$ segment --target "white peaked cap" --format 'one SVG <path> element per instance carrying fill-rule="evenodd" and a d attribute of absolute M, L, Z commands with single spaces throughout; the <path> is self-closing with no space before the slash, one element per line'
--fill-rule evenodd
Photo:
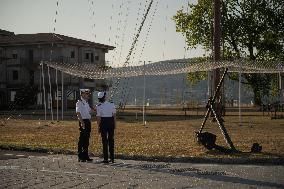
<path fill-rule="evenodd" d="M 105 92 L 99 92 L 98 94 L 98 98 L 103 98 L 105 94 Z"/>
<path fill-rule="evenodd" d="M 90 92 L 90 89 L 80 89 L 80 93 L 89 92 Z"/>

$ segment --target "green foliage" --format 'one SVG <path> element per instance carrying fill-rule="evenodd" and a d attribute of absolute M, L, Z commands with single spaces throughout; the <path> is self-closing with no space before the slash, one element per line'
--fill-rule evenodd
<path fill-rule="evenodd" d="M 212 10 L 211 6 L 212 2 L 208 0 L 199 0 L 197 5 L 191 4 L 189 4 L 190 13 L 183 12 L 183 10 L 179 10 L 175 16 L 173 18 L 176 23 L 176 31 L 178 32 L 182 32 L 186 37 L 187 43 L 190 48 L 196 48 L 199 44 L 203 45 L 206 49 L 210 49 L 212 46 L 212 27 L 213 29 L 212 20 Z"/>
<path fill-rule="evenodd" d="M 200 80 L 204 80 L 207 79 L 207 72 L 203 71 L 199 72 L 192 72 L 187 74 L 187 79 L 190 85 L 196 85 Z M 194 57 L 196 58 L 192 58 L 188 61 L 193 62 L 201 62 L 208 61 L 208 58 L 204 57 Z"/>
<path fill-rule="evenodd" d="M 196 85 L 200 80 L 204 80 L 207 79 L 207 72 L 194 72 L 192 73 L 188 73 L 187 76 L 187 80 L 189 81 L 190 85 Z"/>
<path fill-rule="evenodd" d="M 284 60 L 284 4 L 283 0 L 225 0 L 221 1 L 221 12 L 222 44 L 223 54 L 224 59 L 246 58 L 252 61 L 255 60 Z M 209 52 L 212 48 L 213 19 L 212 12 L 212 0 L 199 0 L 196 5 L 190 3 L 188 12 L 180 9 L 173 18 L 176 24 L 176 31 L 181 33 L 186 36 L 188 48 L 195 48 L 200 45 L 204 47 Z M 244 74 L 244 78 L 254 91 L 255 95 L 255 103 L 260 104 L 260 91 L 263 83 L 267 83 L 267 88 L 269 88 L 273 77 L 269 75 L 263 78 L 262 74 Z M 194 78 L 199 78 L 199 76 Z"/>
<path fill-rule="evenodd" d="M 273 74 L 271 80 L 271 94 L 274 96 L 278 96 L 279 94 L 280 87 L 279 86 L 279 74 Z"/>

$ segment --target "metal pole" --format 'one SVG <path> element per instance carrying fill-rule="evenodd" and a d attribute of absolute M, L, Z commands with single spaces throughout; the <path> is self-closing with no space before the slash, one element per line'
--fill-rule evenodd
<path fill-rule="evenodd" d="M 282 118 L 283 104 L 283 98 L 284 98 L 282 86 L 282 77 L 280 71 L 279 74 L 279 103 L 280 101 L 279 111 L 281 112 L 281 116 Z"/>
<path fill-rule="evenodd" d="M 207 71 L 207 100 L 211 95 L 211 72 L 209 71 Z"/>
<path fill-rule="evenodd" d="M 282 87 L 282 82 L 281 73 L 279 71 L 279 88 L 281 91 Z"/>
<path fill-rule="evenodd" d="M 135 83 L 135 109 L 136 109 L 135 114 L 135 116 L 136 114 L 135 119 L 138 120 L 137 109 L 137 85 L 136 78 L 134 78 L 135 80 L 134 79 Z"/>
<path fill-rule="evenodd" d="M 57 113 L 56 119 L 58 122 L 58 119 L 59 107 L 58 108 L 59 104 L 58 93 L 59 92 L 58 87 L 58 77 L 57 79 L 58 74 L 58 70 L 56 68 L 56 111 L 57 109 L 56 113 Z"/>
<path fill-rule="evenodd" d="M 64 80 L 63 73 L 61 70 L 61 85 L 62 83 L 61 90 L 61 118 L 63 121 L 64 115 Z"/>
<path fill-rule="evenodd" d="M 52 91 L 51 87 L 52 89 L 51 85 L 50 70 L 49 65 L 48 67 L 48 73 L 49 85 L 50 99 L 50 108 L 52 121 L 54 121 L 53 114 L 53 108 L 52 105 L 53 107 L 52 102 L 53 100 L 52 95 Z"/>
<path fill-rule="evenodd" d="M 43 71 L 44 66 L 42 62 L 41 66 L 42 64 L 42 80 L 43 94 L 44 105 L 45 115 L 45 119 L 46 121 L 47 114 L 46 99 L 46 94 L 45 96 L 46 92 L 45 89 L 44 74 L 44 69 Z"/>
<path fill-rule="evenodd" d="M 143 86 L 143 125 L 146 126 L 145 117 L 145 60 L 144 62 L 143 73 L 144 77 L 143 84 L 144 88 Z"/>
<path fill-rule="evenodd" d="M 197 132 L 200 133 L 201 133 L 203 129 L 208 118 L 211 111 L 211 109 L 209 107 L 212 102 L 215 103 L 215 101 L 217 97 L 217 95 L 220 91 L 221 86 L 224 81 L 226 75 L 228 71 L 228 68 L 226 68 L 220 81 L 219 82 L 219 83 L 215 92 L 214 93 L 213 97 L 210 97 L 207 103 L 206 108 L 207 106 L 207 111 L 205 115 L 204 120 L 199 131 Z"/>
<path fill-rule="evenodd" d="M 283 101 L 283 97 L 282 90 L 283 90 L 282 87 L 282 79 L 280 71 L 279 74 L 279 93 L 280 93 L 279 97 L 280 99 L 279 100 L 281 105 Z"/>
<path fill-rule="evenodd" d="M 39 71 L 39 90 L 40 94 L 39 92 L 39 98 L 40 98 L 38 102 L 38 105 L 42 105 L 42 101 L 43 97 L 42 94 L 43 96 L 42 91 L 42 70 L 40 66 Z"/>
<path fill-rule="evenodd" d="M 241 73 L 242 75 L 241 70 L 241 63 L 239 63 L 239 126 L 242 126 L 242 122 L 241 107 L 241 78 L 242 80 L 241 76 L 242 78 Z"/>

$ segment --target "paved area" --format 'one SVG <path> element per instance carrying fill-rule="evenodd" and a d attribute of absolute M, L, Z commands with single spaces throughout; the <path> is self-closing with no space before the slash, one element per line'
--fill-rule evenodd
<path fill-rule="evenodd" d="M 101 159 L 95 158 L 93 163 L 79 163 L 76 156 L 72 155 L 52 155 L 12 151 L 2 151 L 0 153 L 0 188 L 250 188 L 284 188 L 284 166 L 236 165 L 202 164 L 153 162 L 126 160 L 118 160 L 113 164 L 104 164 L 100 163 Z"/>

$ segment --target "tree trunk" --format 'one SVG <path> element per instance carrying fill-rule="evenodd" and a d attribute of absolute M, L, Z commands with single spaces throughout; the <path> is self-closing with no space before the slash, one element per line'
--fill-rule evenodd
<path fill-rule="evenodd" d="M 262 102 L 261 101 L 261 96 L 260 92 L 259 87 L 258 85 L 252 85 L 254 96 L 254 101 L 255 105 L 260 106 L 261 106 Z"/>

